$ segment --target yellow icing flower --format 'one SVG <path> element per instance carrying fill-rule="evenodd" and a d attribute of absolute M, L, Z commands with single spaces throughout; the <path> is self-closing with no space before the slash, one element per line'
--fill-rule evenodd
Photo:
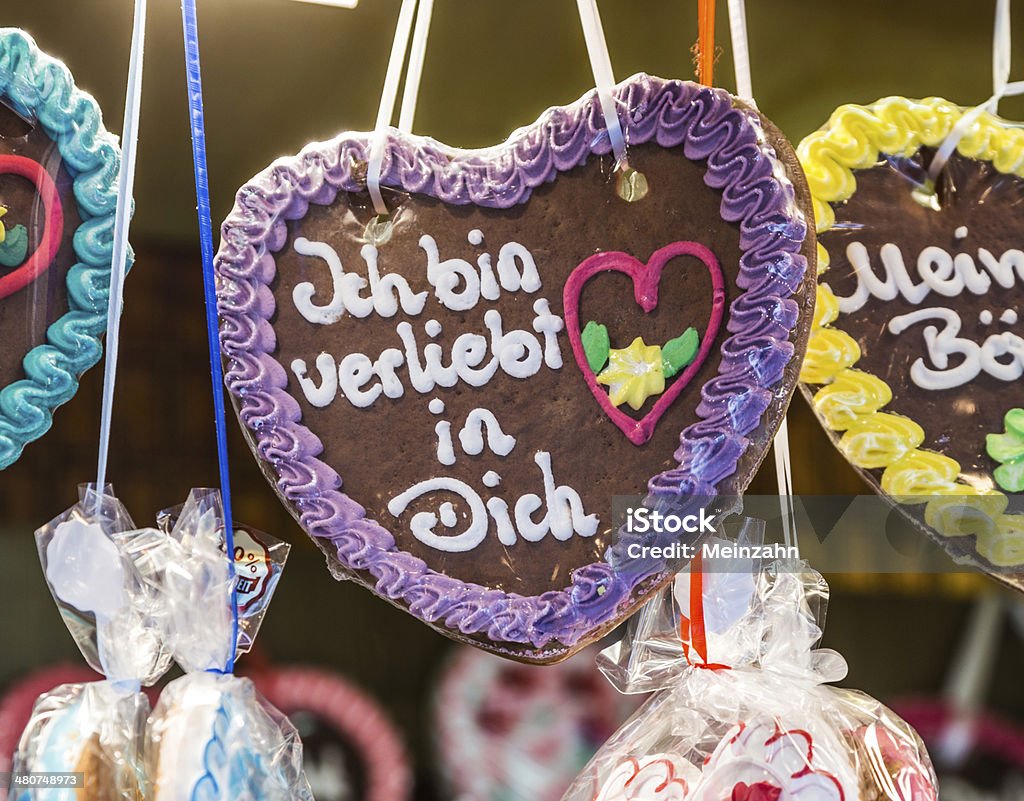
<path fill-rule="evenodd" d="M 4 243 L 6 236 L 6 232 L 4 227 L 2 223 L 0 223 L 0 243 Z M 0 206 L 0 218 L 7 214 L 7 208 L 3 206 Z"/>
<path fill-rule="evenodd" d="M 665 388 L 665 378 L 663 370 L 661 348 L 656 345 L 649 346 L 638 336 L 626 349 L 610 349 L 608 366 L 596 378 L 597 382 L 608 387 L 610 400 L 616 407 L 626 403 L 634 410 L 639 410 L 650 396 L 662 393 Z"/>

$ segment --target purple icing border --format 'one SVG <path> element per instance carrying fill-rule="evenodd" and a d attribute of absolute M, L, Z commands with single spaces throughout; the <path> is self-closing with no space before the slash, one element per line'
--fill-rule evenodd
<path fill-rule="evenodd" d="M 604 560 L 576 569 L 568 588 L 528 597 L 467 583 L 429 569 L 424 561 L 397 549 L 394 537 L 340 490 L 342 479 L 334 469 L 316 458 L 323 450 L 320 440 L 302 424 L 299 404 L 287 392 L 287 371 L 273 356 L 277 337 L 270 321 L 276 305 L 269 286 L 277 271 L 273 254 L 285 246 L 288 220 L 303 218 L 310 204 L 330 205 L 340 191 L 365 191 L 359 167 L 367 162 L 369 134 L 350 134 L 306 147 L 298 156 L 279 160 L 241 189 L 222 229 L 222 245 L 217 257 L 222 346 L 229 362 L 225 380 L 261 459 L 272 466 L 279 492 L 293 505 L 304 529 L 312 536 L 330 540 L 344 569 L 372 574 L 378 594 L 404 605 L 418 619 L 463 635 L 483 635 L 493 642 L 544 648 L 554 643 L 572 646 L 629 606 L 635 587 L 666 569 L 656 561 L 643 571 L 616 572 L 614 547 Z M 722 191 L 721 217 L 739 224 L 741 256 L 738 283 L 743 292 L 731 303 L 719 374 L 704 386 L 697 414 L 703 419 L 683 430 L 675 457 L 679 466 L 652 478 L 648 485 L 654 497 L 713 496 L 718 484 L 733 473 L 795 350 L 789 338 L 798 320 L 797 293 L 807 266 L 800 251 L 808 229 L 795 201 L 795 193 L 752 111 L 735 108 L 729 94 L 689 82 L 667 81 L 640 74 L 615 88 L 628 143 L 654 142 L 666 148 L 682 145 L 687 159 L 707 161 L 706 184 Z M 527 201 L 533 189 L 611 149 L 598 100 L 593 92 L 571 106 L 548 109 L 534 125 L 515 131 L 506 143 L 486 150 L 458 151 L 431 140 L 393 132 L 383 161 L 382 184 L 455 204 L 505 208 Z"/>

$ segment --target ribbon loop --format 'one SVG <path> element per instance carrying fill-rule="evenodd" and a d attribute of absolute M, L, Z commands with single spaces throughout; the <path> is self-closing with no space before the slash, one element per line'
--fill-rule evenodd
<path fill-rule="evenodd" d="M 113 403 L 119 350 L 120 321 L 123 304 L 123 290 L 129 256 L 129 237 L 138 145 L 147 7 L 147 0 L 136 0 L 135 4 L 122 139 L 121 163 L 118 178 L 118 193 L 115 215 L 110 285 L 108 303 L 105 354 L 96 486 L 106 486 Z M 97 493 L 97 503 L 103 494 Z"/>
<path fill-rule="evenodd" d="M 220 350 L 211 206 L 209 192 L 204 113 L 196 0 L 183 0 L 182 9 L 186 72 L 201 252 L 207 330 L 216 438 L 226 554 L 230 571 L 234 571 L 234 532 L 231 500 L 223 371 Z M 228 673 L 233 672 L 235 657 L 234 645 L 238 637 L 238 615 L 235 582 L 231 581 L 231 647 L 226 651 L 229 655 L 223 670 Z"/>
<path fill-rule="evenodd" d="M 953 152 L 974 123 L 984 111 L 996 116 L 1001 98 L 1024 94 L 1024 81 L 1009 82 L 1012 59 L 1012 33 L 1010 9 L 1010 0 L 997 0 L 993 36 L 993 54 L 992 58 L 993 90 L 992 96 L 982 103 L 966 112 L 952 129 L 936 151 L 928 171 L 928 184 L 933 187 Z"/>

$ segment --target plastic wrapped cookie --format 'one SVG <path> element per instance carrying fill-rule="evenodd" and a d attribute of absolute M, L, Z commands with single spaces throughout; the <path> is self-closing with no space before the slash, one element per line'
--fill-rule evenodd
<path fill-rule="evenodd" d="M 18 777 L 36 773 L 81 774 L 82 786 L 11 783 L 12 801 L 135 801 L 149 792 L 143 762 L 144 731 L 150 705 L 140 687 L 154 683 L 170 667 L 170 653 L 165 647 L 157 620 L 157 598 L 146 566 L 136 561 L 140 543 L 158 541 L 163 535 L 154 529 L 136 529 L 129 515 L 108 487 L 102 494 L 93 487 L 82 487 L 80 502 L 35 532 L 46 581 L 73 636 L 91 668 L 107 677 L 105 681 L 61 685 L 39 697 L 19 741 L 11 768 Z"/>
<path fill-rule="evenodd" d="M 864 693 L 827 686 L 846 675 L 846 663 L 838 653 L 816 648 L 828 589 L 822 578 L 804 562 L 792 561 L 741 567 L 731 560 L 706 560 L 700 579 L 681 573 L 674 588 L 646 607 L 631 623 L 626 638 L 601 654 L 600 666 L 623 691 L 656 689 L 655 695 L 599 751 L 564 797 L 564 801 L 875 801 L 937 801 L 936 780 L 925 748 L 913 730 L 882 704 Z"/>
<path fill-rule="evenodd" d="M 248 560 L 226 559 L 223 511 L 219 491 L 193 490 L 184 506 L 161 515 L 165 548 L 153 552 L 159 575 L 162 636 L 186 675 L 168 684 L 149 718 L 146 735 L 146 762 L 155 801 L 182 801 L 257 798 L 267 801 L 313 801 L 302 767 L 302 743 L 292 723 L 258 693 L 251 680 L 231 675 L 234 657 L 250 648 L 288 552 L 264 534 L 251 534 L 271 558 L 259 572 L 264 578 L 257 594 L 245 570 Z M 259 604 L 236 603 L 239 593 L 259 598 Z M 246 608 L 259 608 L 258 614 L 246 616 Z"/>

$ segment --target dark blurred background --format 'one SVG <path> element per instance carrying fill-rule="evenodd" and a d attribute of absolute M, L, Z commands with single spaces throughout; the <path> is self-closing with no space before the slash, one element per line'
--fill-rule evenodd
<path fill-rule="evenodd" d="M 133 241 L 138 260 L 128 280 L 110 476 L 137 521 L 151 521 L 156 510 L 183 501 L 190 487 L 217 483 L 178 4 L 151 3 Z M 342 131 L 372 127 L 399 5 L 398 0 L 362 0 L 354 11 L 280 0 L 200 0 L 200 16 L 215 224 L 228 213 L 235 189 L 275 158 Z M 795 142 L 823 123 L 837 105 L 891 95 L 940 95 L 965 104 L 979 103 L 989 95 L 993 0 L 967 3 L 950 0 L 752 0 L 748 4 L 755 94 L 760 107 Z M 263 480 L 233 421 L 231 447 L 236 516 L 295 545 L 292 559 L 261 635 L 259 661 L 322 664 L 340 672 L 374 695 L 394 718 L 417 759 L 420 794 L 435 793 L 427 699 L 450 643 L 356 586 L 333 581 L 315 550 Z M 573 0 L 437 0 L 415 129 L 458 147 L 496 143 L 550 105 L 572 102 L 593 85 Z M 76 484 L 94 478 L 101 372 L 93 369 L 73 401 L 58 411 L 52 430 L 0 476 L 0 688 L 41 665 L 80 659 L 44 587 L 30 533 L 75 501 Z M 852 666 L 848 683 L 885 699 L 939 693 L 975 597 L 994 588 L 986 579 L 961 574 L 943 577 L 835 576 L 825 643 L 843 652 Z M 98 97 L 109 129 L 120 131 L 131 22 L 130 0 L 24 0 L 3 3 L 0 25 L 25 28 L 43 49 L 67 62 L 81 87 Z M 602 0 L 601 7 L 617 77 L 643 71 L 670 77 L 692 77 L 690 48 L 696 38 L 696 2 L 677 0 Z M 796 492 L 839 494 L 866 491 L 797 396 L 790 415 Z M 1024 717 L 1022 640 L 1006 623 L 988 703 L 1007 717 Z M 733 86 L 724 1 L 718 19 L 721 50 L 715 82 Z M 774 467 L 768 462 L 751 491 L 774 492 Z M 1010 118 L 1024 117 L 1024 102 L 1006 100 L 1001 111 Z M 1024 46 L 1015 48 L 1024 75 Z"/>

